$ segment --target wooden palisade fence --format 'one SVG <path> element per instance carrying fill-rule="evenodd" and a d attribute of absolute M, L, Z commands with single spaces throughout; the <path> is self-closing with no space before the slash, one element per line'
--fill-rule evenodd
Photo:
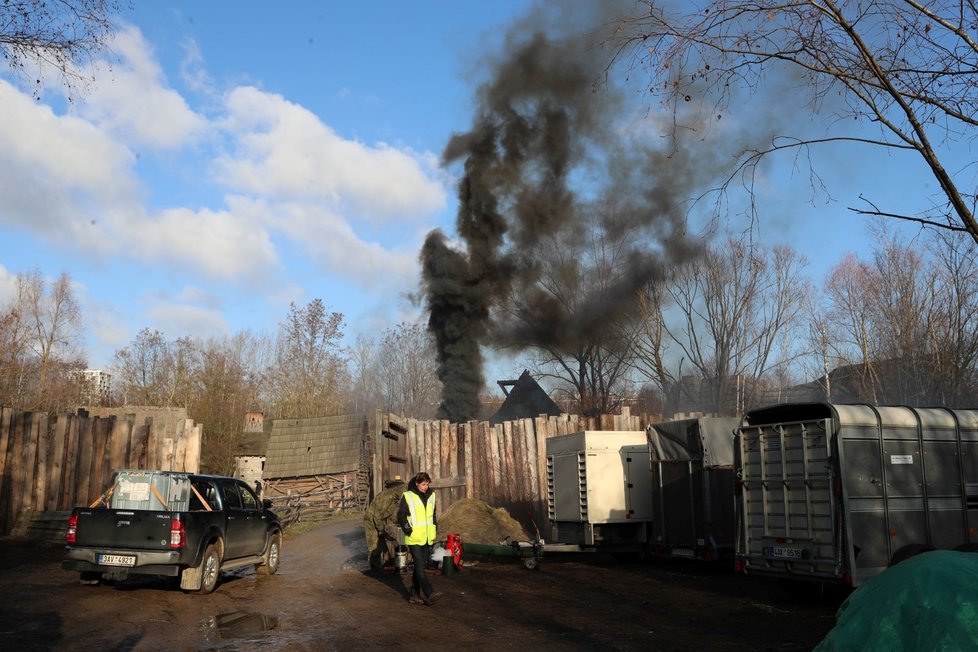
<path fill-rule="evenodd" d="M 25 412 L 0 407 L 0 534 L 26 533 L 29 528 L 46 528 L 40 514 L 49 513 L 53 528 L 60 530 L 64 517 L 57 512 L 92 503 L 105 489 L 115 468 L 150 468 L 195 472 L 199 470 L 202 427 L 188 419 L 180 419 L 175 423 L 149 418 L 137 425 L 135 415 L 94 417 L 86 413 L 57 415 L 52 421 L 46 413 Z M 47 539 L 45 531 L 32 533 Z"/>
<path fill-rule="evenodd" d="M 590 418 L 566 414 L 511 421 L 496 425 L 475 421 L 455 425 L 446 421 L 421 421 L 390 414 L 382 414 L 375 437 L 374 476 L 374 493 L 380 492 L 386 483 L 396 478 L 406 481 L 420 470 L 426 471 L 434 478 L 432 483 L 439 493 L 439 509 L 446 509 L 458 499 L 476 498 L 494 507 L 503 507 L 526 526 L 545 524 L 547 490 L 546 441 L 550 437 L 587 430 L 641 430 L 655 419 L 648 416 L 632 416 L 626 407 L 621 414 Z"/>

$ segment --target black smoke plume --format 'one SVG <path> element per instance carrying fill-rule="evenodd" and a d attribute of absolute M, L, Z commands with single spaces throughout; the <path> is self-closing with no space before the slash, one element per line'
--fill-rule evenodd
<path fill-rule="evenodd" d="M 478 111 L 471 130 L 453 136 L 442 155 L 446 165 L 461 164 L 463 173 L 458 186 L 457 245 L 439 231 L 430 232 L 421 252 L 424 292 L 429 312 L 429 327 L 437 342 L 439 373 L 445 389 L 438 416 L 458 423 L 478 416 L 480 391 L 483 386 L 483 346 L 525 347 L 556 346 L 598 334 L 633 302 L 636 290 L 658 276 L 671 262 L 696 250 L 685 239 L 684 212 L 677 198 L 686 197 L 692 163 L 676 152 L 664 166 L 665 155 L 648 145 L 648 133 L 629 133 L 621 89 L 602 81 L 608 57 L 591 47 L 595 35 L 576 32 L 557 37 L 527 30 L 524 23 L 507 38 L 506 52 L 488 82 L 478 90 Z M 638 232 L 627 255 L 628 269 L 608 288 L 569 309 L 540 288 L 539 257 L 533 254 L 561 239 L 582 237 L 594 226 L 595 206 L 603 206 L 599 227 L 606 233 Z M 514 293 L 520 296 L 522 312 L 520 320 L 502 320 L 499 309 Z"/>

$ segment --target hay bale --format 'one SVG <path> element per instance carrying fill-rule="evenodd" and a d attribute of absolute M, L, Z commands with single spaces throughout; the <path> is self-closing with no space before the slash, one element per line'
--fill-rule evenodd
<path fill-rule="evenodd" d="M 398 530 L 396 522 L 396 517 L 400 499 L 406 489 L 406 485 L 399 485 L 385 490 L 376 496 L 364 513 L 364 531 L 368 552 L 368 560 L 372 570 L 381 570 L 394 555 Z"/>
<path fill-rule="evenodd" d="M 496 545 L 518 541 L 531 541 L 522 526 L 504 508 L 493 508 L 481 500 L 473 499 L 461 499 L 453 504 L 445 513 L 438 516 L 439 540 L 446 540 L 448 533 L 459 533 L 464 546 L 465 542 L 489 545 Z"/>

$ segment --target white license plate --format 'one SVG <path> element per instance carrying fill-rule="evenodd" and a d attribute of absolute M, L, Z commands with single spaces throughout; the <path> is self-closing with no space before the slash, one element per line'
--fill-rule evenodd
<path fill-rule="evenodd" d="M 672 553 L 674 556 L 687 557 L 691 558 L 694 557 L 694 552 L 692 549 L 684 548 L 673 548 Z"/>
<path fill-rule="evenodd" d="M 765 553 L 767 556 L 779 559 L 794 560 L 801 560 L 803 557 L 803 550 L 798 548 L 785 547 L 781 546 L 774 546 L 766 548 Z"/>
<path fill-rule="evenodd" d="M 135 565 L 136 561 L 136 557 L 131 555 L 98 554 L 98 562 L 100 565 L 115 566 L 126 566 L 131 567 Z"/>

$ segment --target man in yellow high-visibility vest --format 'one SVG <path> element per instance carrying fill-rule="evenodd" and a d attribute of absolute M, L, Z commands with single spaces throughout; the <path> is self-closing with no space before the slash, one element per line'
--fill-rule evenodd
<path fill-rule="evenodd" d="M 441 594 L 434 591 L 426 573 L 437 533 L 436 493 L 430 488 L 431 478 L 427 472 L 419 472 L 410 482 L 400 501 L 397 520 L 405 535 L 405 543 L 411 554 L 414 565 L 411 594 L 408 600 L 412 603 L 433 604 Z"/>

